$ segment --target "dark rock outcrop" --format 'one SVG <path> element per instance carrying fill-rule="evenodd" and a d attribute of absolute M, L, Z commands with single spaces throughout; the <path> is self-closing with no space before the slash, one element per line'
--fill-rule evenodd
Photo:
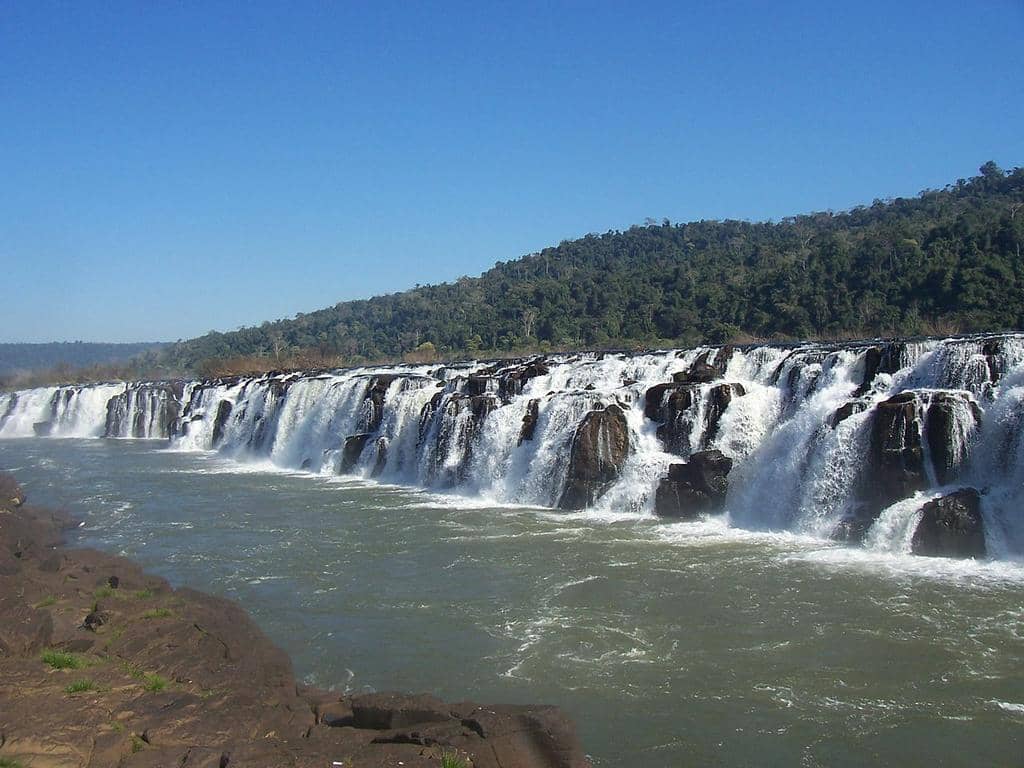
<path fill-rule="evenodd" d="M 878 404 L 872 415 L 869 455 L 862 479 L 859 498 L 867 507 L 871 516 L 876 517 L 882 509 L 927 487 L 929 482 L 925 438 L 932 469 L 939 484 L 956 481 L 962 457 L 961 441 L 967 439 L 980 420 L 980 409 L 968 395 L 959 393 L 905 391 Z"/>
<path fill-rule="evenodd" d="M 525 441 L 533 440 L 534 435 L 539 415 L 539 400 L 535 398 L 529 401 L 523 419 L 517 442 L 517 446 L 522 444 Z"/>
<path fill-rule="evenodd" d="M 629 431 L 624 411 L 620 405 L 612 404 L 600 410 L 592 411 L 586 415 L 574 434 L 571 446 L 568 472 L 565 485 L 557 504 L 558 508 L 570 510 L 582 509 L 591 505 L 608 489 L 619 475 L 630 450 Z"/>
<path fill-rule="evenodd" d="M 658 516 L 688 519 L 695 519 L 698 515 L 721 511 L 728 489 L 728 475 L 734 463 L 718 449 L 694 453 L 687 462 L 670 465 L 668 476 L 662 479 L 657 488 L 655 500 L 655 512 Z"/>
<path fill-rule="evenodd" d="M 296 379 L 294 378 L 272 379 L 267 383 L 265 391 L 265 401 L 262 409 L 254 419 L 251 433 L 247 443 L 248 447 L 257 452 L 268 451 L 273 442 L 281 410 L 284 405 L 287 392 Z M 244 408 L 238 418 L 243 418 L 245 413 Z"/>
<path fill-rule="evenodd" d="M 493 376 L 479 375 L 469 375 L 463 385 L 463 392 L 470 396 L 478 396 L 485 395 L 492 391 L 497 389 L 497 384 L 496 380 Z"/>
<path fill-rule="evenodd" d="M 386 394 L 390 386 L 400 376 L 396 374 L 376 374 L 369 379 L 364 395 L 364 400 L 357 427 L 359 432 L 374 433 L 379 427 L 383 417 L 383 408 Z"/>
<path fill-rule="evenodd" d="M 929 502 L 923 506 L 921 519 L 912 537 L 911 551 L 917 555 L 962 558 L 979 558 L 985 556 L 986 550 L 983 519 L 981 514 L 979 493 L 974 488 L 965 488 Z"/>
<path fill-rule="evenodd" d="M 865 411 L 868 407 L 868 403 L 863 400 L 852 400 L 845 403 L 829 416 L 827 422 L 830 427 L 835 428 L 842 422 L 854 415 Z"/>
<path fill-rule="evenodd" d="M 212 434 L 212 447 L 218 446 L 223 439 L 227 422 L 231 415 L 233 408 L 232 402 L 226 400 L 221 400 L 218 404 Z"/>
<path fill-rule="evenodd" d="M 661 383 L 649 388 L 644 395 L 644 412 L 647 417 L 660 423 L 656 434 L 667 452 L 684 456 L 689 453 L 693 428 L 703 427 L 701 435 L 701 448 L 707 448 L 717 436 L 722 416 L 735 397 L 743 397 L 746 393 L 744 387 L 737 383 L 715 385 L 702 394 L 700 386 L 690 383 Z M 695 425 L 693 407 L 704 396 L 704 425 Z"/>
<path fill-rule="evenodd" d="M 865 504 L 855 505 L 843 519 L 839 521 L 831 533 L 830 538 L 835 541 L 850 544 L 860 544 L 866 536 L 868 531 L 875 520 L 877 513 L 873 513 Z"/>
<path fill-rule="evenodd" d="M 656 435 L 668 452 L 684 455 L 688 452 L 691 433 L 693 426 L 690 411 L 701 392 L 695 385 L 689 384 L 663 383 L 653 386 L 645 392 L 644 411 L 647 417 L 660 423 Z"/>
<path fill-rule="evenodd" d="M 692 404 L 694 388 L 692 385 L 673 383 L 661 383 L 651 387 L 645 392 L 644 401 L 644 413 L 646 417 L 652 420 L 665 423 L 670 420 L 672 414 L 685 410 Z"/>
<path fill-rule="evenodd" d="M 675 373 L 673 378 L 676 383 L 693 384 L 709 383 L 722 377 L 735 350 L 731 347 L 727 346 L 717 350 L 708 350 L 701 354 L 693 363 L 688 370 Z"/>
<path fill-rule="evenodd" d="M 137 382 L 126 384 L 123 391 L 108 400 L 104 433 L 106 437 L 166 438 L 175 434 L 182 409 L 183 382 Z"/>
<path fill-rule="evenodd" d="M 549 368 L 542 358 L 537 358 L 522 365 L 502 372 L 499 381 L 499 393 L 502 400 L 506 403 L 513 397 L 522 393 L 525 386 L 531 379 L 548 374 Z"/>
<path fill-rule="evenodd" d="M 385 468 L 387 463 L 389 444 L 388 438 L 382 436 L 377 439 L 376 444 L 376 458 L 371 473 L 371 477 L 375 478 L 380 476 Z"/>
<path fill-rule="evenodd" d="M 499 401 L 492 395 L 467 396 L 456 394 L 440 400 L 441 405 L 431 407 L 431 417 L 442 419 L 437 434 L 436 448 L 432 470 L 434 477 L 443 476 L 443 483 L 454 485 L 464 480 L 472 460 L 473 439 L 490 413 L 499 406 Z M 446 458 L 461 452 L 461 460 L 454 466 L 444 466 Z M 421 421 L 421 436 L 424 434 Z"/>
<path fill-rule="evenodd" d="M 718 433 L 721 419 L 732 400 L 738 397 L 743 397 L 746 393 L 744 387 L 738 383 L 721 384 L 711 388 L 707 395 L 705 410 L 705 427 L 701 445 L 704 449 L 710 446 Z"/>
<path fill-rule="evenodd" d="M 367 432 L 346 437 L 343 449 L 340 463 L 338 467 L 338 473 L 342 474 L 351 472 L 357 464 L 367 442 L 373 436 Z"/>
<path fill-rule="evenodd" d="M 941 484 L 947 484 L 955 481 L 959 470 L 960 457 L 957 450 L 957 446 L 962 437 L 959 433 L 963 425 L 958 423 L 964 412 L 970 413 L 972 428 L 981 421 L 981 410 L 975 402 L 965 395 L 953 392 L 935 392 L 928 396 L 925 424 L 925 430 L 930 455 L 937 480 Z"/>
<path fill-rule="evenodd" d="M 861 499 L 866 506 L 868 515 L 874 518 L 887 506 L 926 487 L 927 483 L 924 460 L 919 402 L 915 392 L 904 392 L 876 405 L 872 419 L 869 453 L 862 480 Z"/>
<path fill-rule="evenodd" d="M 854 393 L 854 397 L 861 397 L 869 392 L 876 376 L 881 373 L 890 374 L 894 373 L 901 368 L 900 359 L 902 348 L 898 343 L 892 343 L 881 346 L 869 347 L 864 353 L 863 359 L 864 369 L 861 383 Z"/>

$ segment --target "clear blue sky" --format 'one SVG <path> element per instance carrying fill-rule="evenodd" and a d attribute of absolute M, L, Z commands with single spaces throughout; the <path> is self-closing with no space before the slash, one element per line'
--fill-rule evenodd
<path fill-rule="evenodd" d="M 970 176 L 989 158 L 1006 168 L 1024 165 L 1024 1 L 912 2 L 392 3 L 44 2 L 0 2 L 0 341 L 177 339 L 313 310 L 333 303 L 455 278 L 586 233 L 626 227 L 645 219 L 772 218 L 911 194 Z"/>

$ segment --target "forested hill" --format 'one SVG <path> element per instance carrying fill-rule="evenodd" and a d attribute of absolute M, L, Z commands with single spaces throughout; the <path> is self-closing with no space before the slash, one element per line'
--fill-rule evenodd
<path fill-rule="evenodd" d="M 964 332 L 1024 327 L 1024 168 L 1005 173 L 990 161 L 977 176 L 912 198 L 880 201 L 842 213 L 823 212 L 791 217 L 779 222 L 713 221 L 656 224 L 586 236 L 520 259 L 497 264 L 482 276 L 356 301 L 229 333 L 214 333 L 167 348 L 163 363 L 188 368 L 213 357 L 258 356 L 278 360 L 299 350 L 314 350 L 347 363 L 406 354 L 419 349 L 421 354 L 604 346 L 718 343 L 735 338 L 800 338 Z"/>

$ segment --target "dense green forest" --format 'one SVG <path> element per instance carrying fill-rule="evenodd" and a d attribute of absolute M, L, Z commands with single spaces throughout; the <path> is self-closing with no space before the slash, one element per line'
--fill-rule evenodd
<path fill-rule="evenodd" d="M 724 342 L 728 340 L 830 338 L 960 332 L 1024 327 L 1024 168 L 1006 172 L 990 162 L 981 167 L 979 176 L 913 197 L 882 200 L 841 213 L 821 212 L 770 222 L 723 220 L 651 224 L 586 236 L 519 259 L 499 263 L 481 276 L 355 301 L 229 333 L 212 332 L 147 356 L 146 364 L 185 370 L 211 359 L 255 357 L 278 362 L 302 350 L 348 364 L 374 359 L 556 348 L 588 348 Z"/>

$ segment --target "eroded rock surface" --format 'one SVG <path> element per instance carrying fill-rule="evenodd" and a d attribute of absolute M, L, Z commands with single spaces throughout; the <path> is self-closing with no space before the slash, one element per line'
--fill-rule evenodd
<path fill-rule="evenodd" d="M 983 519 L 981 514 L 979 493 L 974 488 L 965 488 L 926 503 L 922 509 L 922 516 L 913 535 L 911 547 L 913 553 L 919 555 L 964 558 L 985 557 L 986 550 Z"/>
<path fill-rule="evenodd" d="M 617 479 L 630 450 L 629 431 L 624 411 L 620 405 L 612 404 L 600 410 L 591 411 L 584 418 L 574 435 L 571 447 L 568 473 L 565 486 L 558 503 L 558 508 L 572 510 L 590 507 Z"/>
<path fill-rule="evenodd" d="M 687 462 L 671 465 L 667 477 L 661 480 L 656 490 L 655 513 L 662 517 L 693 519 L 702 514 L 721 511 L 728 489 L 728 475 L 734 463 L 718 449 L 694 453 Z"/>

